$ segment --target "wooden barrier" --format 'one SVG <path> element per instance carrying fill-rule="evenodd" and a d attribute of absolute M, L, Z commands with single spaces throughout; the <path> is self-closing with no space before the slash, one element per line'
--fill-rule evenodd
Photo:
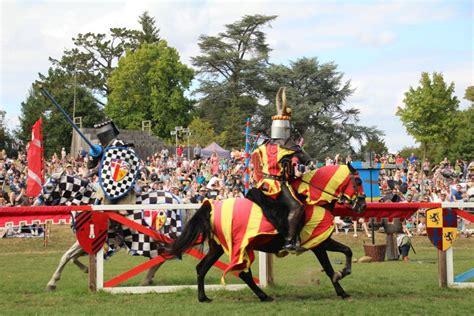
<path fill-rule="evenodd" d="M 9 217 L 16 217 L 18 222 L 24 222 L 26 218 L 28 221 L 37 216 L 56 218 L 55 217 L 68 215 L 73 211 L 100 211 L 106 213 L 111 219 L 149 236 L 156 240 L 171 243 L 171 239 L 155 231 L 126 218 L 116 213 L 122 210 L 156 210 L 177 209 L 184 210 L 197 209 L 201 206 L 198 204 L 158 204 L 154 205 L 92 205 L 70 206 L 41 206 L 19 207 L 4 207 L 0 213 L 0 217 L 5 223 L 9 223 Z M 113 293 L 140 293 L 155 292 L 160 293 L 174 291 L 184 288 L 196 288 L 196 285 L 168 286 L 124 287 L 117 288 L 115 286 L 146 270 L 171 258 L 171 256 L 161 255 L 131 269 L 108 281 L 104 281 L 103 274 L 104 270 L 103 261 L 103 249 L 96 254 L 89 257 L 89 289 L 94 292 L 97 290 L 101 290 Z M 248 287 L 244 284 L 234 284 L 232 285 L 211 285 L 209 289 L 221 289 L 234 290 Z M 204 254 L 193 248 L 185 251 L 198 259 L 202 259 Z M 222 270 L 228 268 L 225 263 L 218 261 L 213 265 Z M 268 281 L 261 282 L 258 278 L 253 279 L 262 286 L 267 286 Z M 259 274 L 266 276 L 270 274 L 266 271 L 259 271 Z M 265 257 L 260 256 L 261 260 L 265 260 Z M 266 262 L 262 267 L 266 268 Z"/>

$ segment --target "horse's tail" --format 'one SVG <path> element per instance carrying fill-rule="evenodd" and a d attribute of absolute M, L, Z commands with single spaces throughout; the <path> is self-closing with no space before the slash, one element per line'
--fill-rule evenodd
<path fill-rule="evenodd" d="M 201 243 L 209 239 L 211 232 L 210 217 L 211 207 L 210 203 L 206 201 L 197 211 L 189 221 L 186 225 L 183 231 L 179 237 L 173 242 L 171 249 L 170 254 L 175 255 L 180 255 L 186 250 L 192 247 L 196 242 L 199 237 L 198 243 Z"/>

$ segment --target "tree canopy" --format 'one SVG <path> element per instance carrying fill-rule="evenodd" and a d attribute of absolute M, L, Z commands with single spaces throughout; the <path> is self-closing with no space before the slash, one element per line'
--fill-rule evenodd
<path fill-rule="evenodd" d="M 199 85 L 196 92 L 202 96 L 199 106 L 201 116 L 213 124 L 215 131 L 219 133 L 227 130 L 229 137 L 235 131 L 228 128 L 236 119 L 243 119 L 243 123 L 246 117 L 251 116 L 256 110 L 258 98 L 261 94 L 264 83 L 264 71 L 267 66 L 270 49 L 266 41 L 266 34 L 261 30 L 277 17 L 275 16 L 253 15 L 246 15 L 241 19 L 225 26 L 225 31 L 215 36 L 202 35 L 199 40 L 201 54 L 192 58 L 192 64 L 196 67 L 199 78 Z M 227 145 L 237 145 L 234 140 L 229 140 Z M 236 113 L 240 114 L 238 118 L 234 117 Z"/>
<path fill-rule="evenodd" d="M 188 89 L 194 74 L 192 69 L 181 63 L 179 55 L 176 49 L 170 47 L 162 39 L 159 43 L 151 44 L 144 43 L 141 47 L 134 51 L 130 51 L 119 61 L 119 65 L 110 78 L 110 84 L 112 91 L 105 109 L 106 114 L 116 122 L 121 128 L 134 129 L 140 129 L 143 120 L 151 120 L 153 133 L 163 138 L 169 138 L 169 133 L 176 126 L 185 126 L 189 123 L 192 106 L 191 101 L 184 96 L 184 91 Z"/>
<path fill-rule="evenodd" d="M 265 92 L 266 98 L 269 102 L 264 106 L 260 107 L 258 113 L 258 127 L 263 131 L 268 131 L 271 123 L 271 116 L 276 114 L 273 100 L 279 87 L 283 86 L 287 88 L 287 95 L 288 105 L 292 110 L 292 117 L 293 133 L 302 135 L 305 140 L 305 148 L 314 158 L 323 159 L 327 156 L 333 156 L 338 153 L 345 154 L 353 154 L 357 150 L 353 147 L 353 143 L 362 144 L 366 139 L 384 135 L 376 129 L 358 125 L 359 110 L 352 108 L 346 108 L 344 103 L 353 92 L 350 86 L 350 81 L 343 80 L 343 74 L 337 71 L 337 65 L 333 63 L 320 64 L 317 58 L 308 58 L 304 57 L 292 62 L 288 66 L 282 65 L 273 65 L 266 71 L 267 83 Z"/>
<path fill-rule="evenodd" d="M 60 59 L 49 58 L 53 65 L 68 73 L 75 73 L 78 84 L 83 85 L 99 96 L 96 101 L 105 106 L 107 100 L 102 100 L 108 98 L 111 92 L 109 81 L 111 74 L 117 65 L 120 58 L 125 55 L 127 50 L 136 50 L 141 44 L 148 43 L 156 43 L 160 41 L 159 32 L 159 28 L 156 27 L 154 18 L 150 17 L 146 10 L 139 18 L 138 21 L 143 30 L 131 30 L 121 27 L 114 27 L 109 29 L 109 33 L 95 33 L 89 32 L 84 34 L 80 34 L 72 38 L 74 47 L 70 49 L 66 49 Z"/>
<path fill-rule="evenodd" d="M 141 44 L 146 43 L 150 44 L 159 42 L 160 40 L 159 32 L 160 30 L 156 25 L 155 19 L 149 15 L 148 11 L 145 11 L 139 18 L 139 23 L 142 27 L 142 32 L 138 32 L 138 39 Z"/>
<path fill-rule="evenodd" d="M 403 101 L 405 105 L 404 107 L 398 107 L 396 114 L 399 116 L 408 133 L 414 137 L 416 141 L 420 142 L 423 146 L 425 153 L 429 152 L 430 156 L 434 156 L 438 159 L 442 156 L 447 154 L 450 142 L 455 133 L 457 121 L 457 112 L 459 104 L 459 100 L 454 95 L 454 83 L 447 85 L 445 82 L 442 74 L 434 72 L 431 77 L 428 73 L 424 72 L 421 75 L 420 84 L 417 88 L 410 87 L 406 93 Z"/>
<path fill-rule="evenodd" d="M 288 100 L 293 110 L 294 135 L 300 134 L 304 136 L 306 144 L 305 148 L 314 157 L 322 159 L 328 155 L 356 153 L 355 145 L 375 140 L 376 135 L 381 143 L 383 134 L 375 128 L 361 126 L 358 121 L 359 110 L 345 106 L 347 99 L 353 92 L 349 82 L 337 68 L 335 63 L 320 63 L 316 57 L 300 57 L 286 65 L 270 64 L 269 59 L 271 48 L 267 41 L 266 30 L 277 16 L 247 15 L 233 23 L 225 25 L 223 31 L 215 35 L 201 35 L 198 43 L 201 53 L 191 58 L 195 72 L 181 62 L 178 51 L 170 46 L 161 38 L 154 18 L 145 12 L 137 18 L 142 30 L 132 30 L 124 28 L 110 28 L 108 32 L 79 34 L 73 38 L 73 47 L 66 49 L 60 59 L 49 58 L 53 65 L 46 76 L 40 75 L 40 79 L 64 107 L 71 113 L 72 91 L 75 86 L 77 99 L 76 116 L 83 116 L 84 126 L 90 126 L 107 114 L 120 128 L 140 129 L 142 121 L 151 120 L 153 133 L 161 138 L 170 139 L 170 132 L 176 126 L 189 126 L 194 135 L 193 140 L 203 144 L 209 140 L 217 140 L 226 147 L 243 147 L 245 119 L 251 116 L 254 129 L 269 134 L 271 116 L 275 114 L 273 99 L 279 87 L 287 86 Z M 34 86 L 26 101 L 22 103 L 22 114 L 20 135 L 25 141 L 32 125 L 39 116 L 43 116 L 45 124 L 51 131 L 49 143 L 51 151 L 56 151 L 69 141 L 59 131 L 69 130 L 64 119 L 57 116 Z M 196 71 L 198 82 L 193 92 L 197 100 L 189 100 L 187 92 Z"/>

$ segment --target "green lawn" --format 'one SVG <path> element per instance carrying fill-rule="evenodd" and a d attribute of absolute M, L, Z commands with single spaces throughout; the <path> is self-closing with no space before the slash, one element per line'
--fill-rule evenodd
<path fill-rule="evenodd" d="M 55 292 L 45 292 L 45 286 L 56 267 L 63 252 L 73 243 L 74 237 L 67 226 L 53 226 L 51 244 L 44 248 L 40 239 L 0 239 L 0 315 L 51 315 L 62 314 L 85 315 L 96 314 L 107 315 L 188 314 L 223 314 L 228 315 L 250 313 L 274 314 L 367 315 L 468 315 L 474 312 L 474 290 L 439 289 L 437 277 L 437 252 L 426 237 L 415 237 L 414 244 L 417 254 L 410 253 L 410 262 L 395 261 L 378 263 L 359 263 L 353 265 L 353 274 L 342 280 L 341 284 L 352 297 L 351 301 L 343 301 L 336 296 L 331 284 L 312 253 L 280 259 L 274 259 L 276 285 L 265 290 L 276 300 L 270 303 L 260 303 L 249 289 L 234 292 L 228 291 L 208 291 L 208 296 L 215 300 L 210 304 L 198 303 L 195 290 L 184 290 L 170 294 L 129 295 L 101 293 L 89 293 L 87 287 L 87 276 L 71 264 L 66 268 Z M 157 273 L 154 283 L 163 285 L 180 284 L 195 284 L 195 266 L 197 262 L 193 257 L 185 257 L 183 261 L 175 260 L 166 264 Z M 474 267 L 474 239 L 458 239 L 455 243 L 455 274 Z M 111 258 L 105 265 L 107 279 L 143 261 L 143 258 L 131 257 L 122 252 Z M 349 235 L 339 234 L 334 238 L 352 247 L 355 257 L 363 256 L 363 242 L 371 242 L 361 237 L 356 239 Z M 220 282 L 221 271 L 213 268 L 208 275 L 207 284 L 215 284 Z M 331 259 L 336 269 L 342 269 L 343 255 L 333 254 Z M 138 285 L 143 276 L 138 276 L 123 285 Z M 377 242 L 384 243 L 385 235 L 377 233 Z M 228 283 L 240 283 L 230 274 L 227 278 Z M 254 272 L 258 271 L 258 265 L 255 261 Z M 87 263 L 87 258 L 82 258 L 83 263 Z"/>

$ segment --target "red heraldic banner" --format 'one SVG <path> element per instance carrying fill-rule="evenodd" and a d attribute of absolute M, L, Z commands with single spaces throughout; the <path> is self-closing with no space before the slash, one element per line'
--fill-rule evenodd
<path fill-rule="evenodd" d="M 28 151 L 27 155 L 28 169 L 28 174 L 26 195 L 32 197 L 36 197 L 40 193 L 42 186 L 44 182 L 44 171 L 43 148 L 42 121 L 41 117 L 35 123 L 32 128 L 32 139 L 29 143 Z"/>

